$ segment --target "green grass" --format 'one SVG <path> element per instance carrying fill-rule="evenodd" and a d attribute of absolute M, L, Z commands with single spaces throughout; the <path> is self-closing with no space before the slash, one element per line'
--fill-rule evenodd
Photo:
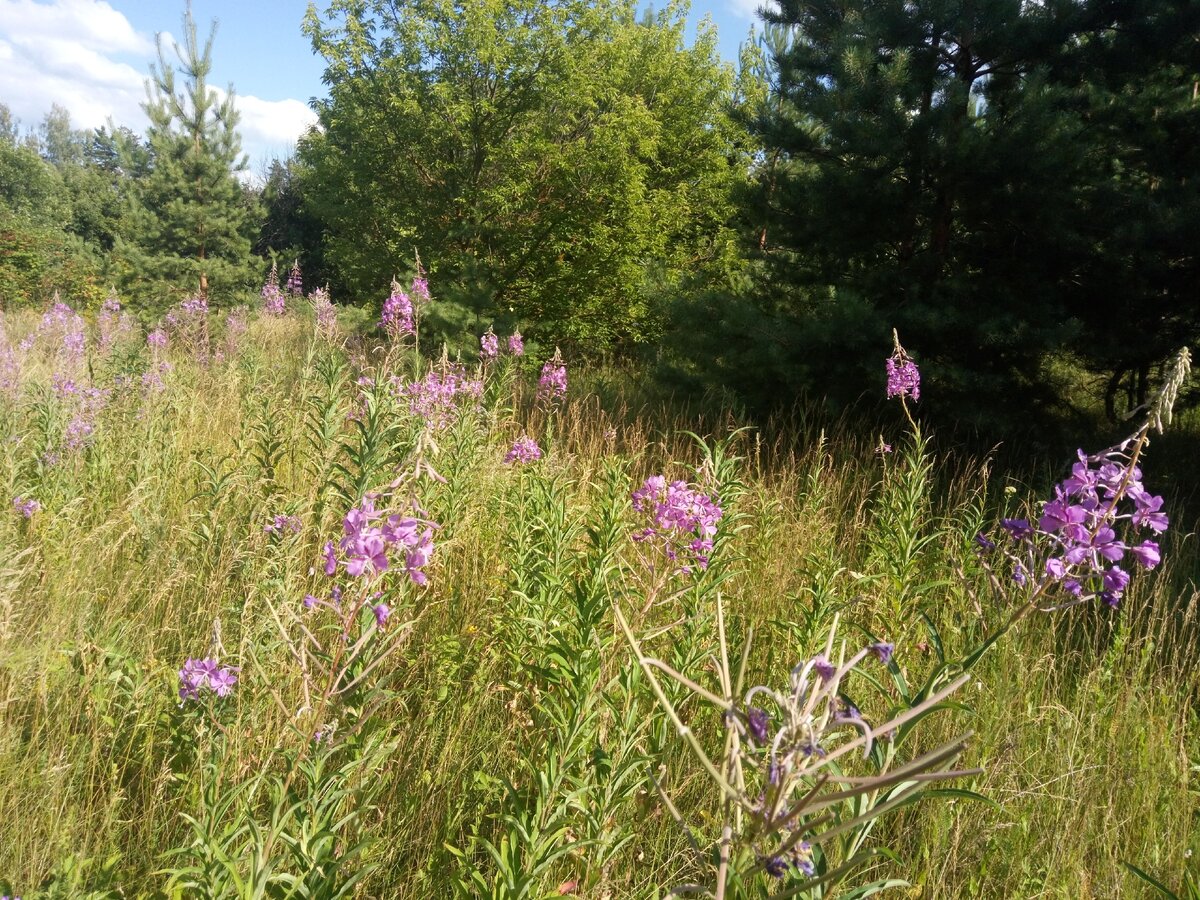
<path fill-rule="evenodd" d="M 710 411 L 706 418 L 639 403 L 636 391 L 572 368 L 570 401 L 551 420 L 533 404 L 536 366 L 489 373 L 485 412 L 466 415 L 421 455 L 445 479 L 416 482 L 416 497 L 441 526 L 427 590 L 397 582 L 395 621 L 415 620 L 369 696 L 377 704 L 360 740 L 330 752 L 342 775 L 295 775 L 288 786 L 301 812 L 277 813 L 255 777 L 282 779 L 325 756 L 303 747 L 303 681 L 289 645 L 305 593 L 328 593 L 319 551 L 361 489 L 385 486 L 417 452 L 420 427 L 400 406 L 382 395 L 375 417 L 361 427 L 347 419 L 361 373 L 380 381 L 419 365 L 412 356 L 315 342 L 308 321 L 257 319 L 235 358 L 202 367 L 174 348 L 167 391 L 144 398 L 140 391 L 117 392 L 98 421 L 92 447 L 53 466 L 38 463 L 62 426 L 63 412 L 35 386 L 48 383 L 53 361 L 43 351 L 24 361 L 27 387 L 20 404 L 0 404 L 0 887 L 24 896 L 237 896 L 237 888 L 170 888 L 171 872 L 200 863 L 203 844 L 184 816 L 202 817 L 222 791 L 244 791 L 221 821 L 271 828 L 274 814 L 284 838 L 267 842 L 273 871 L 310 879 L 323 850 L 296 849 L 288 842 L 307 823 L 345 818 L 327 852 L 334 859 L 366 839 L 362 853 L 340 867 L 364 876 L 347 895 L 388 898 L 552 896 L 568 883 L 579 897 L 662 897 L 671 886 L 702 876 L 703 866 L 659 799 L 650 771 L 698 831 L 716 825 L 716 797 L 659 713 L 612 620 L 612 601 L 636 610 L 653 585 L 634 542 L 627 496 L 652 473 L 694 479 L 703 448 L 684 431 L 728 441 L 735 460 L 721 477 L 741 489 L 715 561 L 723 602 L 736 641 L 754 629 L 753 680 L 780 681 L 795 662 L 819 651 L 835 614 L 849 640 L 856 626 L 897 642 L 897 660 L 911 684 L 936 665 L 937 643 L 949 659 L 969 648 L 1004 618 L 974 560 L 973 535 L 1001 512 L 1037 498 L 1014 480 L 935 440 L 926 458 L 898 448 L 908 440 L 899 411 L 886 438 L 899 452 L 882 459 L 843 423 L 780 429 L 773 440 Z M 1027 618 L 984 657 L 960 701 L 922 724 L 916 749 L 975 732 L 961 763 L 985 773 L 963 784 L 993 801 L 930 797 L 879 821 L 873 843 L 896 851 L 827 896 L 848 896 L 855 884 L 897 877 L 896 897 L 1150 897 L 1149 888 L 1121 865 L 1132 862 L 1166 883 L 1181 884 L 1196 848 L 1199 564 L 1193 523 L 1175 517 L 1160 570 L 1138 581 L 1120 611 L 1080 608 Z M 712 685 L 714 585 L 657 604 L 639 623 L 645 632 L 669 624 L 672 661 Z M 223 731 L 177 702 L 178 666 L 207 652 L 216 619 L 227 658 L 242 667 L 237 691 L 216 708 Z M 549 449 L 541 463 L 518 470 L 501 462 L 509 445 L 525 429 Z M 242 835 L 232 842 L 232 868 L 249 873 L 265 839 Z M 682 709 L 705 742 L 720 741 L 720 718 L 686 702 Z M 278 540 L 261 527 L 277 512 L 299 515 L 302 533 Z M 36 496 L 44 507 L 28 524 L 8 504 L 13 495 Z M 92 359 L 95 382 L 141 362 Z M 365 709 L 339 709 L 343 727 L 367 721 Z M 1145 461 L 1147 486 L 1156 489 L 1155 447 Z M 6 322 L 14 344 L 34 320 Z M 318 798 L 316 785 L 335 784 L 347 793 Z"/>

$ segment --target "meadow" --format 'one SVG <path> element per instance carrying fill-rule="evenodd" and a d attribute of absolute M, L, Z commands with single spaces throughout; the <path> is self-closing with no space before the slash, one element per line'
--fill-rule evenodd
<path fill-rule="evenodd" d="M 1071 460 L 1047 479 L 1005 471 L 920 429 L 920 410 L 938 398 L 898 399 L 878 432 L 813 416 L 756 425 L 713 408 L 687 412 L 644 398 L 634 384 L 506 336 L 484 337 L 479 358 L 451 360 L 413 341 L 420 289 L 388 302 L 381 327 L 354 328 L 319 294 L 310 300 L 278 287 L 254 311 L 213 310 L 193 299 L 145 328 L 112 302 L 83 318 L 67 306 L 0 319 L 0 886 L 6 896 L 37 897 L 667 897 L 1030 897 L 1101 898 L 1188 894 L 1197 835 L 1199 561 L 1193 523 L 1165 503 L 1171 523 L 1120 594 L 1078 602 L 1001 551 L 1029 546 L 1014 525 L 1002 549 L 1000 519 L 1036 521 Z M 1140 456 L 1146 490 L 1155 495 L 1155 433 Z"/>

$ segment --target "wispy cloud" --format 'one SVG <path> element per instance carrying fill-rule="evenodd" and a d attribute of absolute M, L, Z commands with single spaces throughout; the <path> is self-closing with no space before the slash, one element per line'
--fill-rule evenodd
<path fill-rule="evenodd" d="M 67 109 L 75 127 L 96 128 L 110 120 L 142 132 L 147 124 L 142 108 L 149 65 L 155 58 L 154 36 L 138 32 L 124 15 L 103 0 L 0 0 L 0 99 L 28 127 L 38 124 L 54 102 Z M 305 103 L 295 99 L 272 101 L 239 92 L 237 98 L 245 152 L 255 161 L 285 152 L 316 119 Z M 173 60 L 171 35 L 163 33 L 168 60 Z"/>
<path fill-rule="evenodd" d="M 734 15 L 746 19 L 758 19 L 758 9 L 764 7 L 777 8 L 776 0 L 724 0 L 730 12 Z"/>

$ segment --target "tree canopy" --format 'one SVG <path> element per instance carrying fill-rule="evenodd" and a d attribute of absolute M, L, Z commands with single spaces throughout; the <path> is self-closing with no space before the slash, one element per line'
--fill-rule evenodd
<path fill-rule="evenodd" d="M 742 174 L 730 150 L 730 123 L 724 111 L 733 73 L 718 60 L 713 29 L 702 27 L 694 46 L 684 44 L 685 8 L 678 4 L 640 18 L 633 0 L 418 0 L 411 2 L 337 0 L 321 15 L 311 6 L 304 26 L 327 63 L 328 99 L 319 103 L 320 129 L 303 140 L 299 155 L 310 171 L 308 202 L 329 227 L 327 260 L 354 293 L 384 296 L 389 278 L 419 251 L 445 285 L 455 285 L 463 312 L 531 324 L 548 337 L 602 346 L 648 340 L 656 331 L 649 287 L 722 262 L 732 250 L 730 184 Z"/>

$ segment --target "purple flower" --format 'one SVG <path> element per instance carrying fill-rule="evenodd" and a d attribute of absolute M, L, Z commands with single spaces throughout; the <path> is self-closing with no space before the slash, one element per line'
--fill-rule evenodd
<path fill-rule="evenodd" d="M 761 746 L 767 743 L 769 736 L 770 717 L 765 710 L 755 707 L 750 707 L 746 714 L 747 730 L 752 741 L 756 744 Z"/>
<path fill-rule="evenodd" d="M 555 355 L 543 365 L 539 381 L 537 396 L 540 401 L 549 403 L 564 397 L 567 391 L 567 372 L 562 360 L 560 351 L 556 349 Z"/>
<path fill-rule="evenodd" d="M 396 394 L 408 400 L 410 412 L 424 419 L 426 427 L 432 430 L 441 430 L 456 421 L 463 407 L 472 404 L 477 406 L 482 396 L 483 388 L 482 380 L 468 378 L 463 367 L 451 364 L 440 370 L 432 370 L 421 380 L 406 384 L 393 380 L 393 389 Z"/>
<path fill-rule="evenodd" d="M 1155 568 L 1161 561 L 1160 549 L 1158 543 L 1151 541 L 1145 541 L 1142 544 L 1130 547 L 1130 553 L 1139 564 L 1147 570 Z"/>
<path fill-rule="evenodd" d="M 151 331 L 147 336 L 147 343 L 151 348 L 160 349 L 167 347 L 168 339 L 166 332 L 160 326 Z"/>
<path fill-rule="evenodd" d="M 515 356 L 523 356 L 524 352 L 524 344 L 522 336 L 519 331 L 515 331 L 507 340 L 507 346 L 509 353 Z"/>
<path fill-rule="evenodd" d="M 892 356 L 885 361 L 885 365 L 887 376 L 887 398 L 899 397 L 903 399 L 910 397 L 917 402 L 920 397 L 920 373 L 917 366 L 908 356 L 900 344 L 897 336 L 895 340 L 895 348 Z"/>
<path fill-rule="evenodd" d="M 299 533 L 302 528 L 301 520 L 295 516 L 280 514 L 274 517 L 272 521 L 262 527 L 264 532 L 276 535 L 280 535 L 287 531 L 294 533 Z"/>
<path fill-rule="evenodd" d="M 220 697 L 225 697 L 230 693 L 237 681 L 236 668 L 219 666 L 217 660 L 212 658 L 198 659 L 189 658 L 179 672 L 180 685 L 179 694 L 181 701 L 198 700 L 206 690 Z"/>
<path fill-rule="evenodd" d="M 504 458 L 506 464 L 517 462 L 524 464 L 539 460 L 542 456 L 542 450 L 533 438 L 526 436 L 522 436 L 516 440 Z"/>
<path fill-rule="evenodd" d="M 273 262 L 267 279 L 260 292 L 263 302 L 263 310 L 267 315 L 276 316 L 283 315 L 286 310 L 286 298 L 279 284 L 277 265 Z"/>
<path fill-rule="evenodd" d="M 1033 530 L 1028 520 L 1024 519 L 1008 518 L 1003 518 L 1000 523 L 1002 528 L 1010 534 L 1013 538 L 1020 539 L 1026 538 L 1032 536 Z"/>
<path fill-rule="evenodd" d="M 295 260 L 289 274 L 286 286 L 287 291 L 296 296 L 302 296 L 303 292 L 303 284 L 300 266 L 297 259 Z"/>
<path fill-rule="evenodd" d="M 335 575 L 340 564 L 351 577 L 374 579 L 390 569 L 393 561 L 390 554 L 402 554 L 404 569 L 413 583 L 426 584 L 427 578 L 423 570 L 428 564 L 433 553 L 432 526 L 421 520 L 396 514 L 388 515 L 375 509 L 373 497 L 368 496 L 346 514 L 343 524 L 343 536 L 336 546 L 331 540 L 324 547 L 325 573 L 330 576 Z"/>
<path fill-rule="evenodd" d="M 39 501 L 33 498 L 25 498 L 21 496 L 16 496 L 13 501 L 14 508 L 26 519 L 32 518 L 33 514 L 39 511 L 41 507 Z"/>
<path fill-rule="evenodd" d="M 871 645 L 870 649 L 874 653 L 881 663 L 887 665 L 891 660 L 894 650 L 894 643 L 878 642 Z"/>
<path fill-rule="evenodd" d="M 812 669 L 820 677 L 823 682 L 828 682 L 836 675 L 836 668 L 824 655 L 813 658 L 812 663 Z"/>
<path fill-rule="evenodd" d="M 392 612 L 386 604 L 381 603 L 373 607 L 373 611 L 378 629 L 384 629 Z"/>
<path fill-rule="evenodd" d="M 1140 490 L 1135 493 L 1131 490 L 1130 495 L 1134 501 L 1136 509 L 1132 516 L 1132 523 L 1138 527 L 1148 527 L 1158 535 L 1167 529 L 1169 524 L 1167 515 L 1161 511 L 1164 501 L 1162 496 L 1151 496 Z"/>
<path fill-rule="evenodd" d="M 788 873 L 789 866 L 786 860 L 781 856 L 776 855 L 762 860 L 763 870 L 769 875 L 775 878 L 782 878 Z"/>
<path fill-rule="evenodd" d="M 481 338 L 480 341 L 481 347 L 480 354 L 483 359 L 493 359 L 497 357 L 499 352 L 499 339 L 490 328 Z"/>
<path fill-rule="evenodd" d="M 383 305 L 379 326 L 385 331 L 393 341 L 407 335 L 415 334 L 415 321 L 413 304 L 409 297 L 397 283 L 393 282 L 391 292 Z"/>
<path fill-rule="evenodd" d="M 633 508 L 647 517 L 649 523 L 632 535 L 635 542 L 645 542 L 655 538 L 670 561 L 679 563 L 677 570 L 683 574 L 690 574 L 694 566 L 701 570 L 706 570 L 718 523 L 724 512 L 714 498 L 682 481 L 667 482 L 664 476 L 658 475 L 647 478 L 642 487 L 632 493 Z"/>

